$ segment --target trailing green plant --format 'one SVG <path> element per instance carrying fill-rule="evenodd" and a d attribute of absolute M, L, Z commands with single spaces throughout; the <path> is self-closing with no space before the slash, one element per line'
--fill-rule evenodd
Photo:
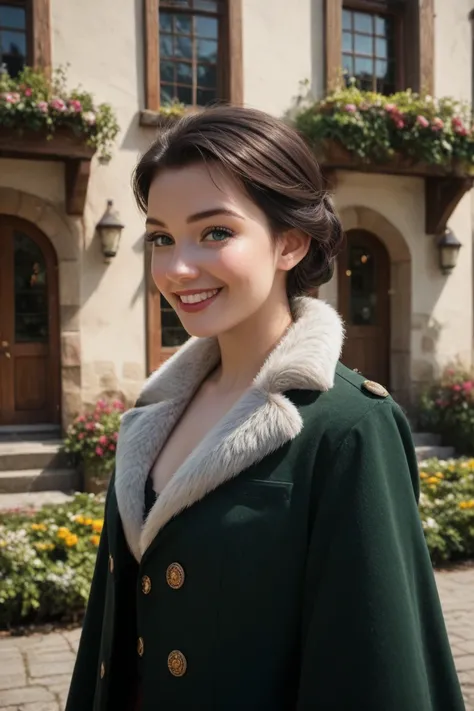
<path fill-rule="evenodd" d="M 106 160 L 110 158 L 112 145 L 119 131 L 119 127 L 113 110 L 109 104 L 103 103 L 96 105 L 92 94 L 79 88 L 67 90 L 67 71 L 61 67 L 55 70 L 51 79 L 42 71 L 26 67 L 17 77 L 11 78 L 5 70 L 0 71 L 0 126 L 21 131 L 27 130 L 41 132 L 51 139 L 59 128 L 67 128 L 96 150 L 101 159 Z"/>
<path fill-rule="evenodd" d="M 444 442 L 455 447 L 458 453 L 470 455 L 474 455 L 474 374 L 458 366 L 450 366 L 445 369 L 440 379 L 430 386 L 422 393 L 419 410 L 419 423 L 421 428 L 441 435 Z"/>
<path fill-rule="evenodd" d="M 453 168 L 466 172 L 474 172 L 474 139 L 470 109 L 468 105 L 448 97 L 437 99 L 427 95 L 422 96 L 409 90 L 387 96 L 357 89 L 354 79 L 349 86 L 337 90 L 317 102 L 308 97 L 299 97 L 294 120 L 296 126 L 312 145 L 322 160 L 328 149 L 328 142 L 334 142 L 348 151 L 362 163 L 387 163 L 396 159 L 403 159 L 409 163 L 423 163 Z"/>
<path fill-rule="evenodd" d="M 176 99 L 171 101 L 160 105 L 159 112 L 162 116 L 174 118 L 178 118 L 182 116 L 186 113 L 187 109 L 186 105 Z"/>
<path fill-rule="evenodd" d="M 98 465 L 97 470 L 104 479 L 109 477 L 114 467 L 116 446 L 121 417 L 125 408 L 121 401 L 116 400 L 109 404 L 103 400 L 99 400 L 92 410 L 78 416 L 68 428 L 64 442 L 64 448 L 67 453 L 71 454 L 76 464 L 84 463 L 93 463 Z"/>
<path fill-rule="evenodd" d="M 0 515 L 0 628 L 50 621 L 75 621 L 83 615 L 88 598 L 103 522 L 104 497 L 76 493 L 74 499 L 61 505 L 48 505 L 38 511 L 9 510 Z"/>

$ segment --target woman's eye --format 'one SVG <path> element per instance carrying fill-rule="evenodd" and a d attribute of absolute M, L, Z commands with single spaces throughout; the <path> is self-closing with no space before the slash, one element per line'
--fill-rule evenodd
<path fill-rule="evenodd" d="M 234 235 L 233 231 L 227 228 L 221 227 L 213 227 L 206 232 L 204 237 L 204 241 L 215 242 L 222 242 L 226 240 Z"/>
<path fill-rule="evenodd" d="M 170 236 L 163 234 L 154 233 L 146 235 L 146 240 L 154 245 L 154 246 L 159 247 L 171 246 L 174 242 Z"/>

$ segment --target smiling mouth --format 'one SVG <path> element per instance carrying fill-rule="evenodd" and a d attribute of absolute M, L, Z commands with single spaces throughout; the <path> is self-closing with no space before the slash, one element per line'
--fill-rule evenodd
<path fill-rule="evenodd" d="M 204 291 L 196 293 L 180 294 L 176 294 L 179 301 L 183 304 L 197 304 L 208 300 L 212 298 L 218 294 L 221 289 L 211 289 L 213 290 Z"/>

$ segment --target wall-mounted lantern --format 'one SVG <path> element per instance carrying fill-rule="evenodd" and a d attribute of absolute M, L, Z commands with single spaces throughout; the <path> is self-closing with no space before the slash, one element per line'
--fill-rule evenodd
<path fill-rule="evenodd" d="M 113 200 L 108 200 L 106 210 L 100 221 L 95 226 L 101 240 L 102 250 L 106 263 L 110 263 L 112 258 L 116 256 L 118 249 L 122 231 L 124 227 L 116 211 L 113 210 Z"/>
<path fill-rule="evenodd" d="M 444 232 L 440 237 L 437 244 L 439 255 L 439 262 L 440 268 L 443 274 L 447 274 L 451 273 L 457 263 L 459 252 L 462 245 L 450 229 L 446 228 Z"/>

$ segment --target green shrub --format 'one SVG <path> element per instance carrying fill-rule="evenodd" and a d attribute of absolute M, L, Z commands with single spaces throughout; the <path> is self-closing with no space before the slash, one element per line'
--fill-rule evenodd
<path fill-rule="evenodd" d="M 78 493 L 73 500 L 62 505 L 48 505 L 38 511 L 8 511 L 0 515 L 0 629 L 16 625 L 54 620 L 75 620 L 83 614 L 88 597 L 103 521 L 104 498 Z"/>
<path fill-rule="evenodd" d="M 468 455 L 474 454 L 474 375 L 460 368 L 456 367 L 449 367 L 444 372 L 440 380 L 429 387 L 423 394 L 420 401 L 419 422 L 420 428 L 440 434 L 446 443 L 455 447 L 457 453 Z"/>

